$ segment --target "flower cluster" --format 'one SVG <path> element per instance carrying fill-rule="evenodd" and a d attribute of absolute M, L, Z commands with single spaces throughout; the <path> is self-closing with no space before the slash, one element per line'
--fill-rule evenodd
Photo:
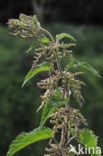
<path fill-rule="evenodd" d="M 29 16 L 22 14 L 20 14 L 19 19 L 10 19 L 8 23 L 10 29 L 13 31 L 12 34 L 13 35 L 22 39 L 28 39 L 34 37 L 38 34 L 40 26 L 39 22 L 38 21 L 36 16 L 35 15 L 33 16 Z"/>
<path fill-rule="evenodd" d="M 72 73 L 68 71 L 69 72 L 65 71 L 63 73 L 63 80 L 64 86 L 67 80 L 68 82 L 68 88 L 73 94 L 73 95 L 80 106 L 82 106 L 83 102 L 84 104 L 84 99 L 82 95 L 81 94 L 81 86 L 86 84 L 84 82 L 79 80 L 75 78 L 78 74 L 79 75 L 83 74 L 83 72 L 80 72 Z"/>
<path fill-rule="evenodd" d="M 68 115 L 68 112 L 66 112 L 65 108 L 61 107 L 61 108 L 52 114 L 51 117 L 50 123 L 54 125 L 53 128 L 53 135 L 49 142 L 50 148 L 46 148 L 46 150 L 51 154 L 48 156 L 61 156 L 61 152 L 62 154 L 64 150 L 66 154 L 67 153 L 68 153 L 70 149 L 69 150 L 69 145 L 73 139 L 76 139 L 78 141 L 80 138 L 80 134 L 79 136 L 80 131 L 79 127 L 81 123 L 85 124 L 86 126 L 87 124 L 85 119 L 78 109 L 76 109 L 70 108 L 69 113 Z M 61 133 L 61 137 L 59 141 L 61 143 L 57 144 L 59 143 L 55 140 L 58 139 L 58 133 Z M 66 133 L 67 131 L 67 135 L 66 137 Z M 69 130 L 73 129 L 72 130 L 72 131 Z M 68 127 L 67 125 L 68 123 Z M 67 146 L 64 146 L 65 145 Z"/>

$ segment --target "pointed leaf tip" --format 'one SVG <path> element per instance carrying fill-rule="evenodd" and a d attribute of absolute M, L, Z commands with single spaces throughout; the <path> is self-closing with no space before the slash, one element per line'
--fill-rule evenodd
<path fill-rule="evenodd" d="M 29 133 L 26 133 L 24 132 L 18 135 L 17 137 L 12 143 L 9 148 L 9 151 L 8 151 L 6 156 L 12 156 L 18 151 L 19 151 L 29 145 L 33 143 L 38 141 L 47 139 L 51 138 L 52 134 L 52 130 L 48 128 L 44 127 L 39 128 L 41 127 L 38 128 Z"/>
<path fill-rule="evenodd" d="M 61 39 L 66 38 L 73 39 L 71 40 L 76 41 L 76 39 L 74 37 L 67 33 L 63 33 L 56 35 L 56 40 L 58 43 Z"/>
<path fill-rule="evenodd" d="M 22 87 L 34 76 L 40 72 L 45 71 L 49 71 L 50 69 L 50 63 L 46 62 L 42 63 L 41 64 L 36 66 L 34 69 L 35 70 L 30 70 L 25 78 L 24 83 L 23 81 Z"/>
<path fill-rule="evenodd" d="M 49 43 L 49 39 L 47 37 L 43 37 L 45 38 L 38 39 L 33 42 L 30 47 L 26 52 L 27 53 L 31 51 L 33 49 L 38 46 L 38 44 L 42 43 L 46 43 L 44 44 Z"/>
<path fill-rule="evenodd" d="M 95 75 L 99 77 L 100 79 L 101 77 L 101 76 L 96 69 L 92 66 L 85 62 L 73 61 L 75 62 L 72 62 L 67 65 L 69 69 L 72 68 L 81 68 L 85 70 L 87 70 L 91 72 Z"/>

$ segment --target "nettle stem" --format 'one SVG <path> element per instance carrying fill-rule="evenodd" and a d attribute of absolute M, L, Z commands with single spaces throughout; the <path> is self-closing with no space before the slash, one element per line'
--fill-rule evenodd
<path fill-rule="evenodd" d="M 54 47 L 55 44 L 55 40 L 51 34 L 50 32 L 49 32 L 45 29 L 41 27 L 40 26 L 40 30 L 46 34 L 48 35 L 51 40 L 53 44 Z M 58 53 L 55 49 L 56 56 L 57 66 L 59 71 L 62 77 L 62 70 L 60 62 L 60 60 L 57 54 Z"/>
<path fill-rule="evenodd" d="M 65 141 L 65 138 L 67 142 L 68 140 L 68 129 L 69 119 L 68 118 L 69 114 L 70 102 L 69 91 L 68 86 L 68 82 L 66 82 L 64 87 L 64 91 L 66 95 L 69 100 L 65 105 L 65 110 L 67 114 L 67 122 L 65 126 L 62 130 L 62 133 L 64 138 L 63 138 Z M 58 50 L 57 49 L 55 50 L 56 56 L 57 66 L 61 76 L 62 78 L 62 70 L 59 57 L 58 56 Z M 46 30 L 44 28 L 40 28 L 40 30 L 44 32 L 44 33 L 48 35 L 51 40 L 53 44 L 54 47 L 55 43 L 56 45 L 58 44 L 54 42 L 56 41 L 55 40 L 51 34 L 52 33 L 50 33 Z M 62 141 L 62 138 L 61 141 L 61 152 L 62 156 L 66 156 L 64 149 L 65 144 L 66 143 Z"/>
<path fill-rule="evenodd" d="M 54 45 L 55 43 L 55 41 L 53 37 L 50 32 L 49 32 L 45 29 L 41 27 L 40 27 L 39 31 L 40 30 L 46 34 L 48 35 L 51 40 Z"/>

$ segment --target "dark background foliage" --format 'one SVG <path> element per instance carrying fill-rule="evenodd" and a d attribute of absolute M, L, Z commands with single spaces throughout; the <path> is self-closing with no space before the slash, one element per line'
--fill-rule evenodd
<path fill-rule="evenodd" d="M 20 13 L 32 14 L 36 12 L 37 13 L 39 13 L 38 15 L 38 17 L 40 13 L 41 12 L 36 10 L 41 8 L 45 8 L 44 9 L 42 14 L 45 14 L 44 20 L 46 21 L 44 22 L 52 22 L 56 21 L 65 22 L 69 22 L 85 24 L 89 23 L 102 24 L 103 24 L 103 2 L 102 0 L 96 1 L 98 0 L 77 0 L 79 1 L 73 0 L 61 0 L 57 1 L 53 0 L 28 0 L 30 1 L 25 0 L 19 1 L 21 0 L 0 0 L 0 18 L 1 23 L 5 23 L 7 20 L 7 19 L 12 17 L 12 18 L 16 17 L 17 18 Z M 44 5 L 39 3 L 42 1 L 44 2 Z M 36 3 L 38 8 L 36 9 Z"/>
<path fill-rule="evenodd" d="M 18 18 L 20 13 L 25 13 L 29 15 L 36 13 L 38 17 L 46 29 L 47 28 L 54 35 L 57 33 L 65 32 L 69 33 L 75 37 L 77 41 L 77 47 L 73 49 L 74 55 L 80 60 L 86 61 L 95 67 L 103 77 L 103 29 L 102 25 L 103 17 L 103 0 L 90 0 L 92 1 L 84 0 L 77 0 L 79 1 L 71 0 L 58 0 L 60 1 L 48 0 L 49 1 L 44 0 L 44 6 L 38 0 L 28 1 L 24 0 L 20 1 L 15 0 L 0 0 L 0 65 L 0 156 L 4 156 L 8 149 L 8 147 L 11 142 L 19 133 L 23 131 L 28 132 L 39 126 L 40 114 L 36 113 L 36 110 L 39 105 L 41 100 L 39 96 L 43 92 L 37 88 L 36 83 L 40 78 L 40 77 L 44 77 L 46 73 L 41 73 L 37 76 L 23 88 L 21 88 L 22 83 L 26 74 L 31 67 L 32 61 L 32 54 L 25 54 L 26 49 L 28 48 L 30 44 L 9 35 L 8 33 L 9 31 L 6 25 L 8 18 Z M 100 79 L 89 73 L 88 73 L 83 77 L 81 77 L 87 84 L 82 90 L 86 102 L 81 110 L 84 115 L 87 119 L 89 128 L 93 130 L 98 137 L 99 135 L 99 146 L 103 147 L 103 82 L 103 78 Z M 44 141 L 42 142 L 36 143 L 19 152 L 14 155 L 21 156 L 42 156 L 45 147 L 48 141 Z M 63 65 L 64 65 L 67 60 L 63 60 Z M 37 3 L 37 5 L 33 6 Z M 39 13 L 42 12 L 42 14 Z"/>

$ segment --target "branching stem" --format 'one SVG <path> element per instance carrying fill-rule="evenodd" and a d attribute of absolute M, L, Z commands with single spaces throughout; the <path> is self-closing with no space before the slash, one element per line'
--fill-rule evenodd
<path fill-rule="evenodd" d="M 45 29 L 40 27 L 40 30 L 44 32 L 44 33 L 48 35 L 51 40 L 54 46 L 55 43 L 55 40 L 51 34 L 51 33 L 46 30 Z M 60 64 L 60 60 L 58 56 L 56 55 L 57 66 L 60 73 L 62 76 L 62 69 Z M 54 52 L 57 54 L 57 51 Z"/>
<path fill-rule="evenodd" d="M 68 87 L 66 82 L 65 89 L 64 87 L 66 94 L 67 98 L 69 99 L 68 103 L 65 104 L 65 108 L 67 113 L 67 122 L 66 129 L 63 131 L 65 131 L 64 134 L 66 134 L 68 130 L 68 124 L 69 122 L 68 117 L 70 104 L 69 93 Z M 55 40 L 51 34 L 52 33 L 50 33 L 46 30 L 44 28 L 40 28 L 40 30 L 44 32 L 44 33 L 48 35 L 51 40 L 54 46 L 55 43 Z M 62 76 L 62 70 L 59 57 L 57 56 L 59 55 L 56 55 L 57 66 L 61 76 Z M 63 147 L 61 147 L 62 151 L 62 156 L 65 156 L 65 152 L 63 151 Z M 57 54 L 58 52 L 56 48 L 55 53 Z M 57 44 L 57 43 L 56 42 L 56 44 Z"/>
<path fill-rule="evenodd" d="M 53 37 L 50 32 L 49 32 L 45 29 L 41 27 L 40 26 L 40 30 L 43 32 L 48 35 L 51 40 L 54 45 L 55 43 L 55 41 Z"/>

